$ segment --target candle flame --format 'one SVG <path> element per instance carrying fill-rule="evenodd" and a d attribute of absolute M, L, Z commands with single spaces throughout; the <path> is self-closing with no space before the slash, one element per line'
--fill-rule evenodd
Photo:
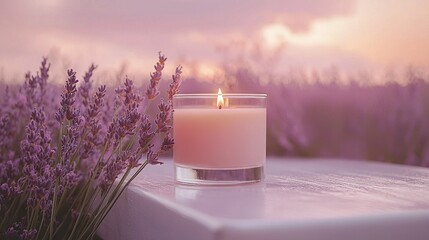
<path fill-rule="evenodd" d="M 223 100 L 221 89 L 219 88 L 218 92 L 217 101 L 217 105 L 220 110 L 224 105 L 224 98 Z"/>

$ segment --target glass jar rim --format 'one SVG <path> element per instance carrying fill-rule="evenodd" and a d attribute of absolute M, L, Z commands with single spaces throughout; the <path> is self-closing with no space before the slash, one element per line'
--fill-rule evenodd
<path fill-rule="evenodd" d="M 215 93 L 201 93 L 195 94 L 197 93 L 193 93 L 189 94 L 174 94 L 173 99 L 193 98 L 217 98 L 219 94 Z M 222 93 L 222 97 L 225 98 L 266 98 L 267 96 L 267 94 L 258 94 L 238 93 Z"/>

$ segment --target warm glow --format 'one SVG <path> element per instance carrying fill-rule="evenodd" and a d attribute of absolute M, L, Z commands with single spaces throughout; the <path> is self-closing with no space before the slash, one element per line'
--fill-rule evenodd
<path fill-rule="evenodd" d="M 215 64 L 205 63 L 201 63 L 196 66 L 197 68 L 197 73 L 199 77 L 204 78 L 211 78 L 213 77 L 222 70 L 218 68 Z"/>
<path fill-rule="evenodd" d="M 41 0 L 37 1 L 3 1 L 0 10 L 0 78 L 8 82 L 23 81 L 24 74 L 40 61 L 41 56 L 47 56 L 52 64 L 50 81 L 62 81 L 65 69 L 71 68 L 83 73 L 91 62 L 99 65 L 97 78 L 103 81 L 117 78 L 119 71 L 143 80 L 153 63 L 151 57 L 142 57 L 156 55 L 157 49 L 168 55 L 170 64 L 166 64 L 166 69 L 182 63 L 188 75 L 200 81 L 219 83 L 230 77 L 237 67 L 250 69 L 262 78 L 264 84 L 267 80 L 285 81 L 292 71 L 322 72 L 333 66 L 348 76 L 365 72 L 382 75 L 385 70 L 401 71 L 409 66 L 426 69 L 429 62 L 429 23 L 427 16 L 429 1 L 416 0 L 402 1 L 382 0 L 310 1 L 277 0 L 264 2 L 254 1 L 254 7 L 244 8 L 235 1 L 216 0 L 216 6 L 220 9 L 226 9 L 220 23 L 218 14 L 204 1 L 196 1 L 186 5 L 184 1 L 172 1 L 172 8 L 189 17 L 178 18 L 161 9 L 165 8 L 163 1 L 131 1 L 127 6 L 117 1 L 93 1 L 89 4 L 82 4 L 82 1 Z M 176 27 L 166 28 L 161 26 L 168 26 L 173 21 Z M 200 12 L 197 19 L 194 13 L 197 8 Z M 241 15 L 237 19 L 237 9 Z M 155 25 L 153 19 L 158 19 Z M 141 29 L 147 30 L 142 34 Z"/>
<path fill-rule="evenodd" d="M 224 105 L 224 101 L 220 87 L 218 91 L 217 104 L 218 108 L 221 109 Z"/>
<path fill-rule="evenodd" d="M 314 46 L 327 44 L 330 40 L 328 35 L 325 33 L 329 32 L 331 25 L 336 25 L 330 23 L 336 23 L 336 21 L 330 20 L 332 21 L 319 22 L 315 22 L 310 30 L 306 32 L 297 33 L 293 32 L 286 26 L 282 24 L 270 24 L 263 27 L 261 33 L 264 40 L 268 48 L 275 48 L 279 47 L 284 44 L 293 44 L 301 46 Z"/>

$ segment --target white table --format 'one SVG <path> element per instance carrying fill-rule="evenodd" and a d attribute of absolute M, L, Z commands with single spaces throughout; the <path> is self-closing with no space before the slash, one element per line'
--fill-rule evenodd
<path fill-rule="evenodd" d="M 173 165 L 171 159 L 165 159 L 165 164 L 161 166 L 148 166 L 126 191 L 100 227 L 98 233 L 104 240 L 163 239 L 220 239 L 224 240 L 243 239 L 249 240 L 256 239 L 270 240 L 275 239 L 330 239 L 348 240 L 357 239 L 416 239 L 429 240 L 429 169 L 416 167 L 359 161 L 337 160 L 267 159 L 266 178 L 262 183 L 222 187 L 185 186 L 175 183 Z"/>

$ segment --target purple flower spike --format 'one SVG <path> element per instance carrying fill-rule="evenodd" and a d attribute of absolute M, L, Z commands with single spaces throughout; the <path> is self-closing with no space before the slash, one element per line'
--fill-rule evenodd
<path fill-rule="evenodd" d="M 121 88 L 116 89 L 117 99 L 118 97 L 119 102 L 123 104 L 125 110 L 129 111 L 133 111 L 133 110 L 138 108 L 140 104 L 143 99 L 140 95 L 134 92 L 134 88 L 133 81 L 127 77 L 126 78 L 124 84 L 125 85 Z"/>
<path fill-rule="evenodd" d="M 93 74 L 93 73 L 97 67 L 96 65 L 92 64 L 91 65 L 88 70 L 83 77 L 83 81 L 81 85 L 79 87 L 79 93 L 81 98 L 81 102 L 84 107 L 88 107 L 89 103 L 90 103 L 90 99 L 92 84 L 91 78 Z"/>
<path fill-rule="evenodd" d="M 44 89 L 47 85 L 47 81 L 49 77 L 49 71 L 51 64 L 49 63 L 47 63 L 47 58 L 45 57 L 43 57 L 43 59 L 41 63 L 40 71 L 39 84 L 41 89 L 44 90 Z"/>
<path fill-rule="evenodd" d="M 164 139 L 161 146 L 161 150 L 164 151 L 164 152 L 169 150 L 173 147 L 174 143 L 174 139 L 172 138 L 170 134 L 167 134 L 167 135 Z"/>
<path fill-rule="evenodd" d="M 9 144 L 11 136 L 9 135 L 9 131 L 10 119 L 7 115 L 5 116 L 1 116 L 0 119 L 0 149 L 3 149 L 7 148 Z M 1 153 L 1 150 L 0 151 Z"/>
<path fill-rule="evenodd" d="M 100 122 L 99 118 L 97 118 L 104 104 L 104 99 L 106 91 L 106 87 L 107 86 L 103 85 L 98 88 L 98 90 L 92 98 L 89 107 L 85 116 L 85 123 L 84 131 L 87 132 L 87 136 L 83 144 L 82 157 L 81 155 L 82 162 L 82 166 L 85 172 L 93 167 L 95 163 L 96 156 L 94 156 L 95 148 L 103 143 L 102 136 L 102 125 Z"/>
<path fill-rule="evenodd" d="M 141 121 L 140 128 L 140 137 L 139 142 L 140 150 L 142 153 L 146 153 L 148 150 L 149 144 L 152 140 L 155 134 L 152 130 L 151 132 L 152 125 L 149 120 L 147 116 L 143 116 Z"/>
<path fill-rule="evenodd" d="M 51 64 L 49 63 L 47 63 L 47 58 L 45 57 L 44 56 L 41 63 L 40 72 L 40 76 L 43 80 L 45 83 L 49 76 L 49 74 L 48 74 Z"/>
<path fill-rule="evenodd" d="M 75 101 L 75 96 L 77 89 L 76 90 L 76 85 L 78 81 L 76 78 L 76 72 L 75 72 L 71 69 L 67 71 L 68 75 L 68 78 L 65 86 L 65 90 L 63 94 L 61 95 L 62 99 L 60 104 L 61 106 L 56 115 L 56 117 L 57 121 L 62 122 L 65 118 L 69 120 L 73 120 L 72 119 L 77 117 L 76 111 L 72 108 L 72 107 Z"/>
<path fill-rule="evenodd" d="M 140 119 L 141 115 L 138 108 L 142 100 L 139 94 L 135 93 L 133 84 L 132 80 L 126 78 L 125 82 L 123 87 L 116 89 L 117 96 L 120 107 L 122 107 L 124 111 L 116 118 L 112 122 L 109 127 L 105 143 L 108 144 L 113 141 L 113 147 L 116 148 L 124 137 L 128 135 L 132 135 L 134 130 L 135 130 Z"/>
<path fill-rule="evenodd" d="M 156 71 L 150 74 L 151 78 L 149 86 L 148 86 L 146 91 L 146 95 L 148 99 L 152 99 L 159 95 L 159 90 L 158 88 L 159 82 L 161 79 L 162 73 L 163 67 L 164 69 L 165 62 L 167 59 L 165 56 L 160 53 L 159 54 L 159 60 L 154 67 Z"/>
<path fill-rule="evenodd" d="M 35 238 L 36 237 L 37 231 L 36 229 L 32 229 L 28 230 L 29 229 L 24 229 L 22 233 L 20 234 L 20 238 L 22 239 L 26 239 L 31 240 Z"/>
<path fill-rule="evenodd" d="M 147 154 L 147 160 L 150 164 L 154 165 L 159 164 L 163 164 L 163 163 L 159 161 L 159 154 L 154 152 L 151 150 L 149 150 Z"/>
<path fill-rule="evenodd" d="M 103 105 L 103 99 L 105 95 L 106 91 L 106 85 L 103 85 L 99 87 L 97 93 L 95 94 L 87 111 L 87 121 L 89 121 L 91 119 L 96 117 L 101 110 L 101 108 Z"/>
<path fill-rule="evenodd" d="M 128 160 L 130 156 L 130 152 L 129 151 L 125 151 L 120 154 L 106 164 L 101 174 L 100 179 L 101 180 L 100 185 L 103 191 L 107 190 L 108 186 L 110 186 L 122 171 L 129 165 Z"/>
<path fill-rule="evenodd" d="M 139 160 L 141 156 L 140 156 L 136 154 L 132 154 L 128 159 L 128 167 L 130 168 L 134 168 L 141 165 L 139 162 Z"/>
<path fill-rule="evenodd" d="M 171 101 L 174 95 L 178 93 L 182 82 L 181 78 L 182 70 L 182 66 L 178 66 L 176 69 L 175 74 L 171 76 L 173 80 L 169 87 L 170 87 L 168 92 L 169 100 Z"/>
<path fill-rule="evenodd" d="M 172 106 L 170 103 L 166 103 L 163 101 L 161 101 L 161 102 L 158 106 L 160 113 L 158 114 L 156 119 L 155 122 L 157 125 L 157 132 L 168 132 L 172 127 L 170 123 L 172 118 L 172 110 L 173 112 Z"/>

